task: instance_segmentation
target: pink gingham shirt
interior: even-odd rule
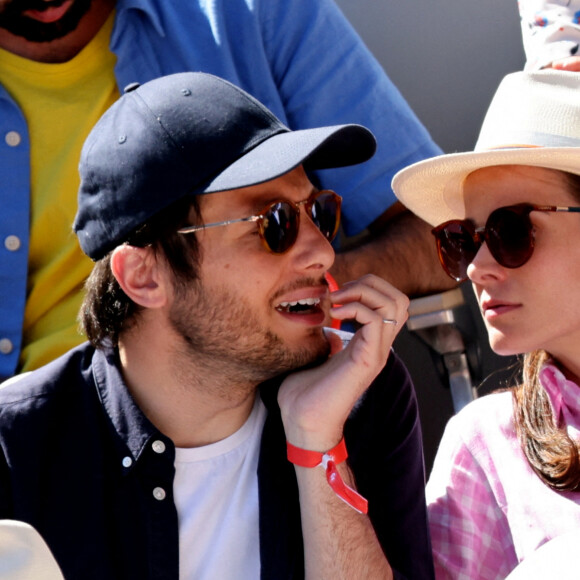
[[[567,532],[580,529],[580,492],[556,492],[547,487],[530,468],[521,450],[513,425],[512,395],[509,391],[485,396],[471,403],[449,421],[442,439],[427,486],[427,500],[437,580],[503,580],[518,564],[549,540]],[[549,394],[555,416],[574,438],[578,438],[580,425],[580,387],[567,380],[555,366],[548,363],[541,372],[542,384]]]

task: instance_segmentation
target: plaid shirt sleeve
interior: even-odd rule
[[[510,528],[504,512],[500,491],[489,478],[489,471],[485,470],[461,435],[471,428],[463,418],[455,416],[450,421],[444,433],[427,487],[427,498],[430,527],[437,580],[479,580],[504,579],[517,564]]]

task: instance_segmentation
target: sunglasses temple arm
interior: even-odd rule
[[[216,227],[225,226],[236,223],[245,222],[255,222],[262,218],[262,216],[258,215],[256,216],[252,216],[245,218],[234,219],[221,222],[217,222],[201,225],[194,226],[190,226],[182,228],[177,231],[182,234],[193,233],[205,229]]]
[[[580,206],[535,206],[532,211],[538,211],[561,212],[572,212],[576,213],[580,212]]]

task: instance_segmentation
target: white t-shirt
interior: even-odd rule
[[[176,448],[174,493],[179,523],[179,580],[255,580],[260,577],[259,508],[257,472],[261,435],[267,411],[258,395],[249,419],[239,430],[224,440],[199,448]]]

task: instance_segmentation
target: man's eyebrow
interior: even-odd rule
[[[279,192],[272,192],[272,196],[264,197],[261,202],[257,202],[256,208],[257,212],[261,211],[265,206],[277,200],[290,201],[294,203],[298,203],[307,200],[315,194],[321,191],[318,187],[312,185],[306,197],[301,197],[301,199],[295,200],[290,197]]]

